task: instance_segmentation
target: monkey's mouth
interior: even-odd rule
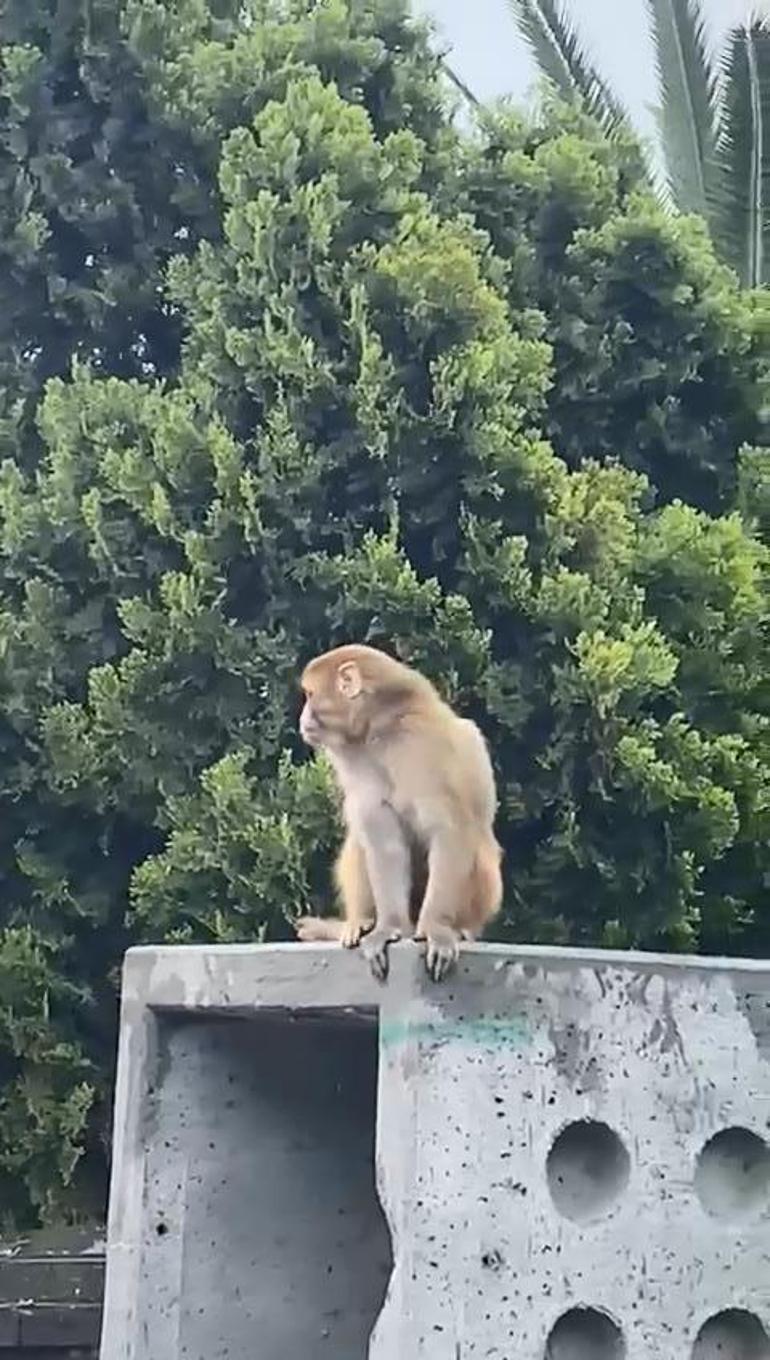
[[[300,734],[303,741],[311,747],[316,747],[322,744],[323,734],[321,726],[314,722],[301,722],[299,726]]]

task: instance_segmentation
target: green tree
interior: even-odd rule
[[[222,227],[216,171],[222,137],[285,86],[286,79],[310,61],[350,97],[360,98],[383,129],[406,116],[428,145],[441,130],[435,79],[423,91],[417,82],[432,66],[423,35],[407,30],[399,5],[362,4],[355,25],[341,13],[307,15],[307,5],[286,3],[282,25],[262,24],[262,7],[254,0],[248,25],[238,0],[219,0],[210,6],[186,0],[175,6],[131,0],[75,0],[71,3],[9,0],[0,15],[0,454],[22,451],[28,463],[39,455],[33,416],[41,390],[48,377],[68,374],[73,357],[89,363],[93,371],[125,377],[174,374],[179,359],[180,319],[161,297],[163,271],[171,255],[191,252],[200,238],[215,239]]]
[[[197,176],[190,135],[149,117],[147,95],[135,55],[122,33],[124,10],[99,0],[94,4],[8,4],[0,17],[0,259],[0,440],[3,452],[18,452],[33,463],[40,450],[34,435],[34,408],[47,378],[68,372],[73,356],[89,360],[95,370],[130,376],[174,371],[179,349],[179,326],[169,309],[157,306],[161,269],[169,255],[193,247],[201,230],[217,231],[211,185]]]
[[[657,65],[660,104],[657,113],[667,188],[674,205],[683,213],[698,213],[707,220],[718,252],[747,286],[756,286],[770,279],[770,24],[758,14],[731,28],[720,57],[715,60],[710,54],[700,0],[646,0]],[[629,126],[628,112],[584,50],[567,11],[554,0],[509,0],[510,8],[542,72],[566,100],[581,102],[609,134]]]
[[[178,10],[146,2],[129,13],[148,119],[186,133],[212,171],[205,188],[217,226],[171,260],[157,304],[175,317],[183,342],[175,366],[164,373],[106,374],[80,353],[71,372],[50,378],[36,409],[38,464],[10,457],[0,475],[0,668],[3,818],[0,832],[0,1198],[19,1223],[98,1203],[113,1038],[115,972],[126,941],[289,938],[291,916],[330,905],[329,862],[339,829],[329,771],[297,742],[297,669],[312,652],[348,637],[375,641],[422,667],[490,736],[501,792],[499,832],[507,853],[503,934],[509,938],[734,950],[766,949],[770,827],[767,666],[768,553],[758,530],[767,523],[770,483],[761,451],[735,444],[759,420],[761,299],[737,293],[692,225],[669,223],[642,194],[626,152],[573,113],[493,120],[469,140],[451,129],[437,62],[396,0],[256,5],[259,23],[187,36]],[[718,514],[663,493],[640,468],[547,435],[567,319],[611,333],[613,289],[630,290],[636,240],[644,243],[640,275],[658,307],[630,308],[636,346],[668,345],[693,382],[701,364],[721,363],[725,454]],[[630,363],[604,344],[593,379],[610,445],[615,364]],[[688,435],[673,402],[660,403],[661,436],[682,452]],[[597,287],[584,317],[580,273]]]
[[[679,498],[711,512],[727,509],[736,501],[740,448],[767,442],[770,313],[766,290],[736,290],[729,270],[716,264],[702,221],[669,215],[650,195],[639,167],[634,137],[618,131],[612,139],[579,110],[547,107],[535,124],[513,114],[483,116],[480,136],[467,148],[462,181],[463,204],[489,235],[496,254],[507,262],[506,289],[513,311],[536,307],[545,317],[545,335],[553,350],[553,380],[548,391],[545,428],[557,451],[574,467],[589,457],[614,457],[648,477],[659,501]]]
[[[304,71],[318,71],[370,117],[379,137],[410,121],[425,151],[423,166],[442,166],[448,134],[436,72],[438,64],[399,0],[311,6],[300,0],[243,5],[147,2],[6,5],[0,16],[0,247],[0,415],[2,560],[1,633],[8,646],[0,680],[3,820],[0,832],[0,977],[18,979],[0,991],[0,1211],[23,1223],[83,1210],[100,1201],[114,1043],[116,969],[131,932],[124,926],[131,869],[165,842],[156,788],[120,807],[83,802],[60,772],[53,779],[41,742],[45,715],[58,704],[83,699],[92,674],[127,651],[118,613],[123,588],[114,589],[109,568],[95,570],[69,523],[71,493],[51,469],[46,420],[55,419],[56,385],[49,418],[36,410],[47,380],[77,374],[118,378],[129,386],[93,385],[101,452],[127,452],[121,431],[144,406],[158,379],[173,380],[179,365],[182,320],[163,288],[167,260],[221,237],[223,212],[217,174],[222,141]],[[128,518],[123,532],[131,596],[180,560],[175,545]],[[87,458],[76,470],[78,504],[100,509]],[[268,714],[256,721],[262,691],[257,678],[244,683],[253,730],[267,730]],[[162,417],[183,467],[190,421],[175,433]],[[47,542],[47,522],[59,526]]]

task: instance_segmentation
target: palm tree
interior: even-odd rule
[[[646,0],[656,56],[659,91],[658,121],[668,192],[678,211],[699,213],[707,219],[717,251],[737,272],[744,285],[753,286],[770,281],[770,21],[754,13],[728,33],[723,50],[715,60],[709,52],[700,0]],[[559,0],[507,0],[541,71],[566,99],[581,101],[609,133],[630,124],[628,112],[583,49],[577,31]]]

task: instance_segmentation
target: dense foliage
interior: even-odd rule
[[[252,0],[252,11],[207,10],[202,0],[126,0],[122,6],[30,3],[4,16],[0,124],[2,289],[0,355],[6,458],[0,478],[0,748],[0,1211],[19,1222],[100,1209],[119,958],[130,939],[223,940],[287,937],[292,914],[326,906],[337,815],[324,763],[309,761],[295,739],[297,666],[315,650],[346,638],[370,639],[421,665],[489,734],[499,779],[507,893],[502,931],[508,938],[767,951],[770,823],[767,549],[770,489],[763,443],[768,310],[765,296],[743,292],[715,262],[701,225],[664,216],[636,182],[636,151],[572,114],[546,109],[534,123],[496,113],[472,136],[454,131],[437,63],[399,0]]]
[[[700,0],[645,0],[657,78],[656,120],[667,198],[678,211],[699,213],[707,221],[718,256],[732,265],[746,286],[770,282],[770,137],[770,17],[747,5],[745,17],[732,25],[725,36],[721,53],[713,52],[705,6]],[[609,134],[631,126],[629,112],[583,47],[568,6],[557,0],[508,0],[510,9],[544,77],[569,103],[580,102]],[[651,163],[648,171],[650,182],[657,177]]]

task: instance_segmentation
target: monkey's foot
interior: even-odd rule
[[[339,938],[340,923],[332,918],[323,918],[309,915],[298,918],[294,922],[294,927],[297,938],[302,942],[330,942]]]
[[[402,931],[398,928],[377,927],[369,933],[362,937],[360,948],[368,963],[373,976],[379,981],[386,981],[389,967],[388,950],[389,945],[398,941],[402,938]]]
[[[459,956],[459,948],[460,934],[449,928],[434,927],[426,929],[424,936],[418,935],[417,939],[426,938],[425,964],[428,974],[434,982],[440,982],[449,974],[455,965]]]
[[[374,921],[363,921],[347,922],[343,923],[340,939],[342,946],[347,949],[358,947],[363,937],[373,929]]]

